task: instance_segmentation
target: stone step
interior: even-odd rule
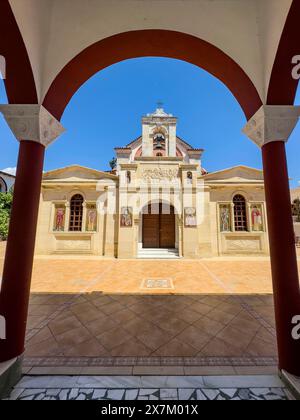
[[[147,248],[149,249],[145,249],[139,250],[138,254],[138,258],[147,259],[178,259],[179,257],[178,250],[174,249],[170,249],[152,248]]]
[[[174,249],[143,249],[138,251],[141,253],[149,253],[166,254],[178,254],[178,250]]]

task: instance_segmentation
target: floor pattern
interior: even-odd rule
[[[58,377],[35,377],[25,376],[16,387],[10,396],[10,400],[116,400],[161,400],[168,401],[230,400],[285,400],[292,399],[291,395],[286,389],[278,377],[274,376],[251,376],[189,377],[177,376],[161,377],[140,377],[136,376],[118,377],[86,377],[82,376],[76,377],[72,376]]]
[[[199,360],[206,358],[239,358],[246,361],[254,358],[276,360],[277,354],[270,262],[267,258],[252,257],[165,261],[123,260],[102,259],[94,257],[69,257],[50,256],[36,258],[34,263],[26,342],[26,359],[34,360],[65,359],[83,358],[85,365],[93,364],[94,358],[101,358],[103,365],[117,364],[110,359],[118,359],[120,364],[127,364],[127,358],[144,358],[146,365],[156,363],[156,359],[172,358],[172,365],[175,358],[192,358]],[[141,281],[149,279],[153,280],[170,279],[174,286],[173,290],[140,289]],[[3,261],[4,247],[0,252],[0,271]]]
[[[160,400],[169,401],[173,400],[186,401],[215,400],[288,400],[288,396],[284,388],[252,388],[212,389],[157,389],[85,389],[73,388],[71,389],[31,389],[25,390],[16,398],[10,399],[25,400],[105,400],[107,401],[112,400],[116,401],[127,400]]]
[[[235,296],[229,295],[109,295],[95,292],[78,295],[32,294],[29,311],[26,350],[26,357],[84,357],[95,358],[140,357],[149,358],[182,357],[189,358],[204,357],[276,358],[276,336],[274,327],[273,302],[272,296],[268,295]]]

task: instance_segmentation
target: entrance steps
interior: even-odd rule
[[[143,248],[145,249],[140,249],[138,252],[138,258],[141,259],[180,259],[179,254],[177,249],[165,248]]]

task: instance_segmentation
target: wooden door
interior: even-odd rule
[[[160,247],[163,248],[175,248],[175,217],[174,210],[175,209],[171,208],[171,214],[160,214]]]
[[[143,248],[159,248],[159,214],[150,214],[151,211],[151,206],[148,207],[148,212],[149,214],[143,214]]]
[[[170,210],[170,214],[162,214],[162,204],[159,207],[159,214],[151,214],[151,206],[148,207],[148,214],[143,214],[143,248],[175,248],[175,216],[173,206]]]

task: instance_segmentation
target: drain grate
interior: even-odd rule
[[[151,278],[153,279],[144,279],[141,284],[141,289],[154,289],[159,290],[174,289],[173,281],[170,279],[155,279]]]

